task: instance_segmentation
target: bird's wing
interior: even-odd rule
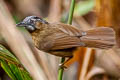
[[[85,46],[85,45],[82,41],[81,43],[80,37],[85,35],[85,33],[84,32],[77,29],[69,25],[63,24],[58,24],[59,27],[58,28],[57,26],[58,30],[56,33],[52,34],[52,40],[53,38],[52,42],[53,44],[50,50],[54,50],[65,49],[75,47],[81,46]],[[48,40],[50,40],[49,38]]]
[[[60,27],[57,27],[63,32],[66,34],[70,35],[71,36],[81,37],[87,34],[86,33],[86,32],[78,29],[75,27],[71,25],[61,23],[59,24],[60,23],[56,24]]]

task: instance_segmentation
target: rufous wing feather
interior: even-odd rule
[[[86,47],[90,47],[97,48],[105,49],[113,47],[113,44],[114,46],[116,42],[115,39],[115,33],[113,29],[112,28],[102,27],[98,27],[100,28],[96,28],[91,30],[86,31],[86,36],[83,36],[79,39],[81,39],[81,41],[85,43]]]

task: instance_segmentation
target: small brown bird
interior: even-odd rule
[[[40,50],[57,56],[65,57],[69,57],[73,56],[73,51],[78,47],[87,47],[94,48],[107,49],[113,47],[115,43],[115,33],[113,29],[112,28],[102,27],[101,27],[86,31],[80,30],[76,28],[71,25],[60,23],[49,23],[46,21],[38,17],[34,16],[28,16],[21,22],[16,25],[19,26],[23,26],[31,33],[32,37],[33,40],[36,47]]]

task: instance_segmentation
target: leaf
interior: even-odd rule
[[[0,60],[1,66],[10,77],[12,80],[32,80],[32,79],[28,72],[22,67],[21,66],[20,62],[19,62],[13,54],[4,47],[5,46],[0,45]],[[6,62],[7,60],[7,64]]]
[[[86,14],[93,9],[94,5],[94,2],[96,1],[92,0],[87,0],[85,1],[80,1],[80,2],[76,4],[74,14],[76,16],[81,16]]]
[[[32,80],[32,79],[29,74],[26,70],[22,68],[17,66],[14,64],[9,63],[9,65],[15,76],[16,76],[17,80]]]
[[[24,80],[32,80],[32,78],[27,71],[23,70],[21,70],[22,75],[24,78]]]
[[[20,64],[20,63],[13,54],[9,51],[3,46],[0,44],[0,59],[2,59],[15,64]]]
[[[16,78],[9,67],[5,60],[0,60],[1,64],[1,66],[9,76],[12,80],[18,80]]]
[[[8,65],[9,65],[11,70],[15,76],[16,76],[17,80],[24,80],[23,76],[22,76],[21,72],[18,67],[14,64],[8,63]]]

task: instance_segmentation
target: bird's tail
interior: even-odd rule
[[[102,27],[98,27],[100,28],[96,28],[91,30],[86,31],[87,35],[86,33],[86,36],[81,37],[81,41],[83,41],[85,43],[86,47],[90,47],[97,48],[105,49],[113,47],[113,44],[114,46],[116,42],[115,39],[115,33],[113,29],[112,28]]]

